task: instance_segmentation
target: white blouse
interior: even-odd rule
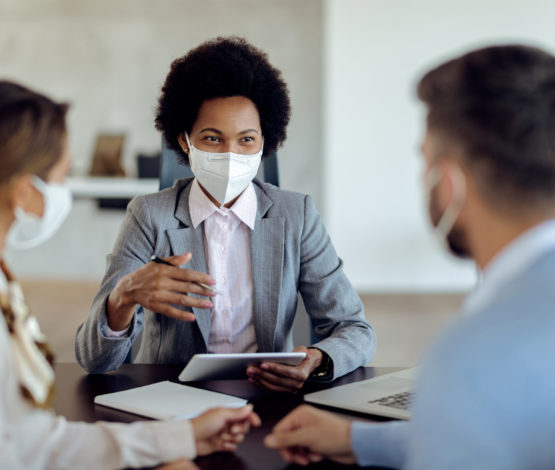
[[[20,388],[21,379],[18,375],[22,369],[17,367],[13,349],[14,340],[9,333],[3,314],[0,313],[0,469],[72,469],[144,467],[183,458],[193,459],[197,454],[192,427],[190,421],[151,421],[122,424],[99,422],[93,424],[67,421],[51,412],[38,408],[22,395]],[[8,284],[0,271],[0,293],[5,295]]]

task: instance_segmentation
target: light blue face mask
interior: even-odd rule
[[[28,249],[33,248],[41,244],[50,238],[60,227],[70,212],[72,204],[72,198],[70,189],[67,185],[53,182],[47,183],[35,175],[32,182],[35,188],[41,193],[44,203],[44,212],[42,217],[26,212],[20,207],[15,208],[15,219],[7,235],[7,245],[12,248],[21,249]]]
[[[189,150],[189,158],[192,171],[198,181],[220,204],[224,205],[242,193],[256,175],[260,164],[264,146],[256,154],[239,154],[231,152],[221,153],[206,152],[196,148],[191,143],[186,132],[185,136]]]

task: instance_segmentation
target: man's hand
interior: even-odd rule
[[[243,441],[245,435],[249,430],[251,425],[256,427],[260,426],[261,422],[257,414],[253,412],[253,405],[248,405],[239,409],[225,408],[216,408],[208,411],[191,420],[197,449],[197,453],[199,456],[221,451],[234,451],[239,443]]]
[[[115,331],[121,331],[129,325],[134,315],[135,306],[139,304],[154,312],[185,321],[195,321],[195,316],[190,312],[185,312],[175,306],[181,306],[201,308],[212,308],[212,301],[189,296],[189,294],[197,294],[209,297],[215,295],[199,286],[197,282],[213,285],[215,281],[207,274],[178,267],[189,262],[192,257],[192,253],[186,253],[182,255],[163,258],[173,266],[151,262],[122,277],[108,297],[107,308],[108,326]]]
[[[313,371],[321,364],[323,358],[322,352],[316,349],[308,349],[303,346],[299,346],[293,349],[294,352],[306,352],[307,356],[298,366],[291,366],[270,362],[264,362],[258,367],[250,365],[247,369],[247,373],[250,382],[262,388],[282,392],[296,392],[301,389],[305,382]]]
[[[267,447],[279,450],[282,456],[287,462],[305,465],[327,458],[343,464],[352,464],[357,462],[352,452],[350,434],[351,423],[330,413],[305,405],[301,405],[290,413],[275,426],[272,433],[265,437],[264,443]]]

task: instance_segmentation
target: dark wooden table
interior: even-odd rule
[[[263,444],[263,439],[280,419],[303,402],[303,394],[364,379],[396,370],[392,368],[376,368],[368,367],[358,369],[330,384],[308,383],[299,394],[282,394],[260,390],[245,380],[230,380],[195,382],[186,383],[188,385],[229,394],[246,399],[253,404],[263,423],[261,427],[252,430],[234,454],[221,453],[196,459],[196,463],[202,469],[271,470],[301,468],[285,463],[281,458],[278,452],[267,449]],[[164,380],[176,380],[183,366],[140,364],[125,364],[116,371],[105,374],[88,374],[75,363],[58,363],[56,367],[57,396],[54,405],[55,411],[70,420],[92,422],[100,420],[122,422],[131,422],[147,418],[95,405],[93,401],[95,395],[124,390]],[[318,469],[351,468],[328,462],[323,462],[309,467]],[[353,417],[369,418],[353,413],[346,413]]]

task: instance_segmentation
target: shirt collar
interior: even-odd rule
[[[208,218],[215,212],[226,213],[230,211],[234,214],[246,225],[252,230],[254,229],[257,207],[257,200],[255,191],[252,182],[251,182],[235,202],[231,208],[219,207],[214,204],[206,195],[195,178],[192,184],[189,199],[189,208],[191,216],[191,221],[195,229],[199,224]]]
[[[528,230],[507,246],[493,259],[480,276],[480,285],[465,299],[462,310],[466,313],[477,312],[493,299],[505,284],[509,282],[529,267],[544,253],[555,247],[555,219],[551,219]]]

